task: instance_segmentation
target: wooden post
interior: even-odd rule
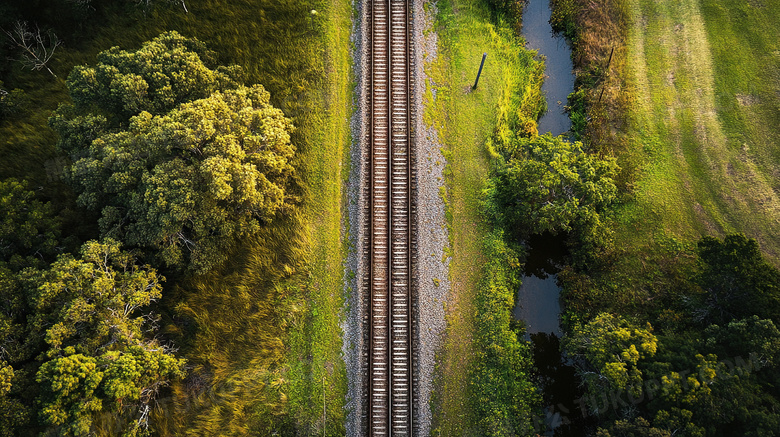
[[[609,69],[613,55],[614,51],[614,45],[611,50],[607,66],[606,67],[607,74],[609,71]]]
[[[484,53],[483,54],[481,62],[477,76],[474,84],[472,88],[472,90],[476,90],[481,73],[485,62],[486,56],[488,54]]]

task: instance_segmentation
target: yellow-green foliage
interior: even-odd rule
[[[493,31],[491,40],[495,49],[495,55],[502,57],[502,61],[511,69],[505,77],[505,92],[501,94],[497,104],[496,121],[496,137],[506,141],[516,135],[523,136],[534,136],[538,134],[536,122],[547,109],[545,97],[540,89],[544,79],[544,63],[533,59],[535,52],[528,51],[520,45],[523,41],[512,35],[511,31],[500,26],[497,31]]]
[[[595,369],[596,373],[583,373],[585,382],[589,383],[589,389],[595,393],[604,388],[601,383],[604,379],[615,389],[628,389],[638,397],[642,392],[642,373],[638,366],[639,360],[653,357],[656,353],[658,341],[649,323],[644,327],[638,327],[631,324],[624,319],[608,313],[602,313],[586,324],[573,326],[572,331],[564,340],[564,345],[567,351],[575,356],[583,356]]]
[[[0,177],[17,176],[45,186],[45,194],[68,200],[74,197],[60,185],[50,184],[58,178],[54,147],[56,136],[45,125],[50,112],[67,99],[64,78],[74,65],[94,64],[97,53],[115,46],[132,49],[170,29],[202,41],[218,55],[217,64],[238,64],[246,70],[245,84],[261,83],[271,94],[271,104],[282,109],[297,128],[290,141],[298,149],[293,164],[300,178],[290,191],[302,198],[301,210],[294,216],[278,220],[231,252],[229,265],[221,271],[185,280],[170,278],[164,301],[170,315],[164,327],[194,367],[192,376],[174,388],[173,399],[164,399],[154,415],[159,434],[226,435],[271,434],[267,427],[291,426],[305,433],[319,433],[326,423],[326,433],[343,434],[345,374],[340,356],[341,346],[339,315],[343,300],[341,284],[341,181],[348,168],[344,151],[349,142],[349,109],[351,104],[349,38],[351,7],[349,1],[297,0],[188,0],[189,14],[178,5],[159,2],[145,12],[128,2],[107,2],[95,20],[84,20],[80,38],[61,46],[51,66],[60,78],[56,80],[36,72],[14,70],[5,81],[5,89],[21,88],[27,93],[32,111],[22,117],[13,117],[0,125]],[[322,420],[322,393],[326,393],[327,420]],[[110,425],[102,426],[101,433],[111,436]]]
[[[533,366],[530,344],[522,339],[522,330],[510,327],[511,311],[514,304],[515,291],[519,288],[521,271],[517,253],[506,245],[502,231],[497,231],[486,236],[483,250],[488,258],[476,298],[477,320],[474,340],[476,344],[475,364],[471,379],[471,388],[474,395],[472,406],[475,410],[478,428],[481,435],[498,436],[531,435],[537,425],[533,420],[540,407],[541,399],[538,391],[530,379]]]

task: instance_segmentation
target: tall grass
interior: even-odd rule
[[[352,11],[348,1],[300,0],[204,0],[188,3],[189,12],[163,2],[150,9],[138,9],[125,2],[112,2],[101,6],[62,47],[51,66],[58,76],[57,80],[33,71],[13,70],[3,79],[7,88],[23,88],[31,98],[31,112],[0,124],[0,177],[14,176],[33,181],[49,197],[60,199],[65,207],[72,196],[66,186],[57,182],[56,165],[55,137],[46,124],[49,113],[68,98],[63,80],[74,65],[94,63],[96,53],[116,45],[129,50],[167,30],[175,30],[188,37],[196,37],[217,53],[220,64],[239,64],[246,70],[246,83],[262,83],[271,94],[272,104],[281,108],[297,127],[291,138],[298,151],[294,162],[299,178],[293,192],[304,199],[298,210],[273,222],[256,237],[239,243],[228,265],[203,277],[170,277],[163,301],[165,317],[163,331],[190,363],[191,375],[172,389],[172,396],[163,399],[154,415],[160,435],[252,435],[318,433],[326,423],[328,434],[343,434],[345,374],[340,357],[341,345],[339,315],[343,301],[341,282],[341,173],[348,163],[343,152],[349,143],[348,124],[350,105],[349,17]],[[322,416],[323,382],[327,388],[327,422]],[[72,214],[74,223],[84,219],[83,211]]]

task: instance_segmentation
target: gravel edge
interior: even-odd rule
[[[363,357],[364,341],[363,317],[365,312],[363,295],[365,283],[361,280],[364,270],[365,232],[366,211],[363,206],[368,198],[368,187],[364,183],[367,167],[366,157],[367,147],[367,122],[368,110],[367,105],[368,79],[367,48],[363,37],[367,34],[368,16],[363,0],[353,0],[354,15],[351,36],[353,64],[353,73],[355,82],[353,107],[354,111],[351,121],[351,131],[352,135],[350,175],[345,187],[347,194],[347,221],[350,231],[348,237],[350,250],[345,261],[344,282],[346,289],[345,316],[342,328],[344,336],[342,348],[346,369],[348,383],[345,406],[346,412],[345,435],[350,436],[360,436],[363,413],[363,397],[364,361]]]
[[[445,205],[440,193],[445,181],[443,172],[447,162],[441,152],[443,145],[434,126],[425,126],[423,119],[424,110],[423,97],[432,80],[425,72],[425,66],[437,58],[437,35],[433,29],[437,10],[435,0],[413,0],[414,68],[414,102],[416,110],[415,144],[417,179],[417,279],[418,319],[417,392],[418,396],[417,429],[419,435],[426,436],[430,434],[432,415],[430,400],[433,389],[436,352],[439,348],[446,328],[445,313],[445,302],[450,293],[449,270],[449,260],[444,251],[449,242],[445,216]]]

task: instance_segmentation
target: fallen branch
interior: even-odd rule
[[[22,50],[22,58],[18,60],[25,66],[33,70],[37,71],[45,68],[52,76],[57,77],[47,64],[51,59],[55,51],[62,43],[53,32],[46,32],[46,38],[37,25],[35,31],[29,30],[27,21],[17,21],[12,31],[2,31],[10,38],[11,42]]]

